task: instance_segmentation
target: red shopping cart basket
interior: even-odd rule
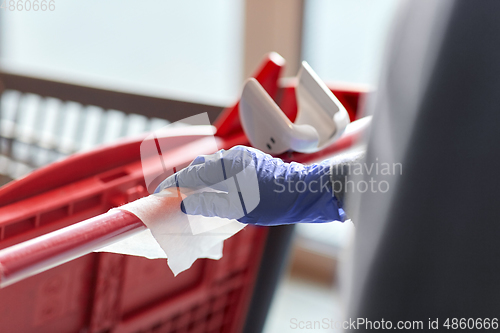
[[[188,270],[174,277],[163,259],[151,260],[139,257],[106,253],[92,253],[34,275],[0,290],[0,332],[219,332],[260,331],[286,254],[292,230],[290,226],[268,228],[249,226],[225,242],[223,259],[217,261],[205,259],[199,260]],[[8,248],[64,228],[106,212],[112,208],[147,195],[140,158],[141,138],[127,140],[73,156],[45,167],[0,189],[0,249]],[[256,76],[270,93],[275,96],[285,112],[293,119],[296,112],[293,83],[277,87],[281,64],[268,59]],[[237,105],[224,111],[216,123],[218,147],[227,149],[237,144],[249,144],[239,124]],[[350,146],[356,136],[352,135],[340,140],[334,145],[319,153],[287,155],[287,159],[308,162]],[[353,116],[356,111],[363,91],[333,89],[336,94]],[[193,134],[176,137],[175,147],[203,144],[203,136]],[[191,161],[178,152],[174,165],[179,166],[186,165]],[[19,258],[17,262],[31,262],[29,258]],[[85,233],[73,236],[81,239]],[[43,247],[50,248],[51,243],[47,242]]]

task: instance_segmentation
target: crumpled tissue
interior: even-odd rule
[[[189,268],[199,258],[221,259],[223,254],[223,242],[244,228],[246,225],[235,220],[216,217],[207,217],[196,215],[186,215],[179,209],[182,198],[194,192],[190,193],[184,190],[182,196],[176,188],[164,190],[158,194],[151,195],[124,205],[114,209],[126,210],[137,216],[146,225],[148,229],[125,239],[97,250],[101,252],[109,252],[146,257],[150,259],[167,258],[169,267],[175,275]]]

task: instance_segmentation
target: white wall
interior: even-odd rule
[[[387,35],[400,0],[306,0],[305,12],[303,48],[303,57],[312,67],[322,79],[332,81],[340,81],[352,83],[365,83],[374,85],[377,83],[381,60]]]

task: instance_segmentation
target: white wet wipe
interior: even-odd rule
[[[177,189],[166,189],[159,195],[151,195],[114,209],[126,210],[137,216],[146,225],[148,229],[125,239],[97,250],[98,251],[110,252],[131,255],[142,256],[150,259],[163,258],[168,258],[168,264],[175,276],[190,267],[198,258],[220,259],[222,256],[223,242],[244,228],[245,224],[233,220],[216,217],[206,217],[199,215],[185,215],[180,208],[181,198]],[[183,191],[183,196],[189,194]]]

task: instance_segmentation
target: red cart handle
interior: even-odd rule
[[[23,279],[67,262],[122,239],[146,229],[146,227],[139,218],[129,212],[116,209],[109,212],[72,225],[50,233],[10,247],[0,250],[0,289]]]

